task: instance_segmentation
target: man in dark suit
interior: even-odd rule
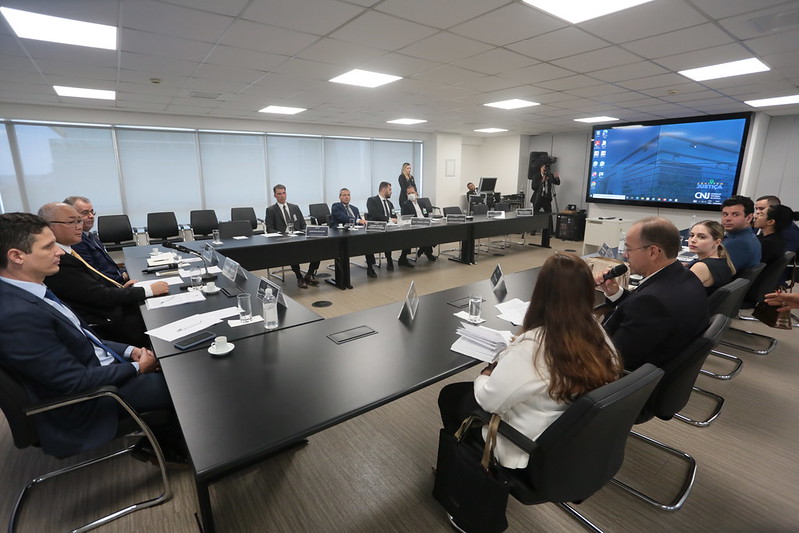
[[[351,197],[350,191],[346,188],[341,188],[339,195],[339,202],[333,203],[331,207],[331,215],[329,219],[329,226],[334,227],[338,225],[348,226],[354,224],[362,224],[363,220],[357,207],[350,203]],[[374,254],[366,254],[365,256],[367,267],[367,277],[374,278],[378,277],[373,267],[376,261]],[[336,275],[339,276],[338,263],[336,266],[337,270]]]
[[[607,297],[608,301],[615,309],[605,321],[604,326],[622,358],[626,369],[633,370],[645,363],[651,363],[659,367],[681,353],[683,349],[706,329],[709,321],[709,314],[705,290],[697,276],[680,264],[676,259],[681,247],[681,240],[677,228],[669,221],[662,218],[653,217],[636,221],[626,234],[625,252],[632,274],[639,274],[645,278],[633,292],[619,287],[615,280],[604,281],[601,274],[595,280]]]
[[[0,365],[22,380],[31,401],[36,402],[101,386],[112,385],[119,387],[120,394],[138,412],[173,408],[162,373],[156,373],[158,363],[153,353],[146,349],[99,339],[79,317],[43,284],[45,277],[57,273],[64,251],[57,245],[55,236],[44,219],[28,213],[0,214],[0,313]],[[33,416],[45,452],[58,457],[65,457],[97,446],[112,439],[116,435],[121,409],[113,400],[100,399]]]
[[[273,187],[273,191],[276,203],[266,209],[266,214],[265,218],[266,228],[268,233],[285,233],[289,224],[292,224],[294,231],[300,231],[305,230],[306,226],[304,217],[299,207],[295,204],[291,204],[287,202],[286,186],[278,184]],[[299,264],[291,265],[291,269],[295,274],[297,278],[297,283],[300,288],[306,288],[310,285],[317,286],[319,283],[315,276],[320,264],[320,261],[310,262],[307,274],[303,277]]]
[[[47,203],[39,209],[39,215],[48,222],[57,239],[57,244],[65,253],[60,262],[61,266],[59,270],[45,279],[46,285],[85,321],[93,326],[103,337],[130,344],[149,345],[149,338],[143,333],[146,329],[138,307],[147,297],[164,295],[170,291],[167,282],[160,281],[145,287],[134,287],[135,280],[130,280],[122,284],[106,276],[90,265],[71,247],[81,241],[83,226],[82,219],[75,209],[66,203]]]
[[[394,207],[390,199],[392,192],[392,185],[388,182],[384,181],[379,184],[379,190],[378,195],[367,198],[367,220],[379,221],[383,221],[387,222],[391,220],[396,221],[396,217],[394,214]],[[387,260],[386,266],[389,271],[394,270],[393,260],[391,256],[391,250],[384,252]],[[405,266],[413,266],[407,260]]]
[[[533,193],[531,199],[531,203],[535,213],[542,212],[549,213],[552,211],[553,185],[560,185],[561,181],[558,175],[551,172],[549,165],[543,163],[539,168],[539,172],[531,177],[531,184]]]
[[[123,284],[129,280],[127,273],[122,271],[107,251],[96,233],[91,232],[95,221],[95,211],[90,200],[82,196],[69,196],[63,202],[74,207],[83,220],[83,232],[81,241],[72,247],[84,260],[106,276],[118,282]]]
[[[409,185],[406,190],[406,195],[408,200],[403,203],[401,207],[401,215],[412,215],[415,217],[429,217],[431,214],[432,207],[427,200],[418,198],[416,189],[413,185]],[[426,255],[427,259],[432,262],[437,260],[434,254],[431,246],[423,246],[417,248],[417,259],[422,254]],[[407,261],[407,255],[412,251],[409,249],[403,249],[398,264],[402,264]]]

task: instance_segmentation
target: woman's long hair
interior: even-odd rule
[[[543,355],[550,373],[549,396],[556,401],[571,401],[582,394],[588,392],[617,379],[620,374],[620,362],[607,342],[601,327],[592,314],[595,294],[595,285],[590,268],[581,258],[574,254],[558,252],[546,260],[540,271],[522,327],[524,332],[541,327],[543,350],[533,356]]]
[[[702,225],[706,227],[713,240],[723,240],[724,236],[724,228],[720,223],[714,220],[704,220],[695,224],[691,227],[691,231],[697,225]],[[728,252],[722,243],[720,243],[717,248],[717,254],[719,258],[725,259],[729,269],[733,275],[737,272],[736,271]]]

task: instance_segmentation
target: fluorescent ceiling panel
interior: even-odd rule
[[[401,77],[358,69],[353,70],[329,80],[331,82],[360,86],[364,87],[373,88],[402,79]]]
[[[574,119],[574,121],[591,124],[594,123],[610,122],[619,120],[618,118],[606,116],[597,116],[595,117],[589,117],[577,119]]]
[[[753,100],[749,100],[744,102],[746,104],[753,107],[761,107],[785,105],[795,104],[799,103],[799,94],[795,95]]]
[[[0,11],[5,17],[18,37],[51,42],[113,50],[117,48],[117,27],[45,15],[0,6]]]
[[[84,88],[60,86],[53,86],[54,89],[59,96],[96,99],[111,100],[115,100],[115,91],[109,90],[101,90]]]
[[[540,105],[539,103],[535,102],[518,99],[511,99],[509,100],[501,101],[489,103],[484,104],[484,106],[494,107],[508,110]]]
[[[505,132],[509,131],[507,129],[495,128],[484,128],[482,129],[476,129],[473,131],[480,133],[496,133]]]
[[[258,111],[264,113],[272,113],[279,114],[292,115],[297,114],[306,110],[306,108],[291,107],[270,105]]]
[[[526,3],[541,10],[572,23],[576,24],[599,17],[653,1],[654,0],[612,0],[603,2],[594,0],[522,0]]]
[[[427,120],[420,119],[404,118],[399,118],[401,119],[390,120],[386,122],[390,124],[411,125],[418,124],[427,122]]]
[[[703,67],[679,71],[678,73],[695,81],[702,81],[723,78],[771,70],[770,68],[759,60],[755,58],[749,59],[741,60]]]

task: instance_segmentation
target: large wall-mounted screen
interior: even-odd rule
[[[723,201],[737,192],[742,161],[752,113],[741,114],[695,117],[681,119],[598,126],[593,127],[591,159],[586,202],[690,209],[717,210]]]

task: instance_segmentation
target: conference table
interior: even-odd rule
[[[398,318],[403,304],[399,302],[338,317],[239,339],[234,350],[225,358],[212,358],[205,348],[175,354],[160,361],[189,451],[195,478],[201,523],[205,532],[215,531],[209,488],[215,480],[261,460],[318,432],[404,396],[477,364],[477,360],[452,352],[450,347],[457,337],[455,331],[462,320],[454,316],[472,293],[483,295],[483,325],[498,329],[516,331],[514,326],[497,318],[493,305],[516,294],[527,301],[537,276],[538,268],[506,276],[507,293],[494,294],[487,280],[419,297],[415,319]],[[363,326],[371,328],[375,333],[338,344],[327,336]]]
[[[541,243],[535,245],[548,248],[550,244],[550,214],[519,216],[512,212],[506,212],[503,218],[490,218],[486,215],[475,216],[463,222],[447,223],[445,218],[432,219],[430,226],[389,224],[384,232],[362,229],[330,228],[328,237],[317,237],[302,235],[255,235],[245,238],[222,239],[222,245],[213,245],[219,253],[234,260],[247,270],[256,270],[337,258],[338,269],[335,285],[342,290],[351,287],[350,270],[350,259],[364,254],[426,246],[449,242],[460,242],[460,253],[454,260],[466,264],[475,264],[475,239],[508,234],[541,232]],[[210,241],[195,241],[182,244],[198,252]]]

